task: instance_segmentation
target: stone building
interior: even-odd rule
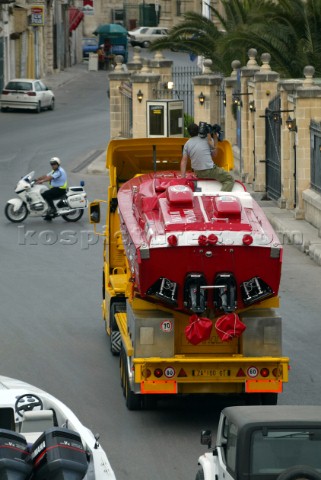
[[[84,16],[82,9],[82,0],[0,0],[0,90],[10,78],[19,77],[40,78],[55,71],[63,69],[82,60],[81,42],[82,38],[82,23]]]
[[[139,26],[150,26],[159,25],[170,28],[180,22],[183,18],[184,13],[189,11],[202,12],[202,5],[209,4],[220,9],[220,0],[211,0],[204,2],[197,0],[156,0],[152,3],[145,2],[144,0],[124,0],[120,2],[116,0],[104,1],[106,0],[82,0],[91,4],[93,8],[85,15],[84,24],[84,36],[92,36],[92,33],[99,24],[114,23],[122,23],[126,29],[130,30]],[[203,9],[203,14],[207,14]]]
[[[213,125],[219,118],[225,136],[234,148],[234,170],[238,177],[252,185],[254,191],[276,201],[280,208],[291,210],[295,219],[300,220],[305,219],[321,232],[321,91],[319,79],[314,78],[315,70],[313,66],[305,66],[301,79],[281,79],[279,74],[271,69],[270,63],[271,57],[269,53],[263,53],[257,62],[257,50],[253,48],[248,51],[249,60],[243,67],[238,60],[233,61],[231,76],[225,77],[214,73],[211,68],[212,60],[205,60],[202,74],[193,77],[194,122],[204,121]],[[109,75],[110,97],[110,138],[139,137],[151,136],[148,121],[148,110],[151,103],[158,104],[163,97],[161,91],[172,77],[174,63],[156,52],[153,60],[143,59],[144,50],[134,46],[134,60],[128,63],[126,69],[122,69],[122,57],[116,57],[117,65]],[[166,136],[164,131],[157,136]],[[177,91],[172,97],[176,100]],[[224,107],[222,111],[222,98]]]

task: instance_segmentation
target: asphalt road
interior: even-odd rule
[[[0,320],[1,324],[0,351],[1,374],[25,380],[47,390],[69,405],[92,430],[100,432],[101,438],[118,480],[174,480],[194,479],[197,468],[197,457],[205,450],[199,443],[200,430],[210,426],[214,431],[221,408],[228,403],[226,399],[186,399],[162,403],[156,411],[130,412],[126,410],[120,386],[118,358],[111,356],[100,313],[101,292],[102,238],[93,237],[86,215],[77,224],[67,224],[60,218],[48,225],[40,219],[27,220],[21,225],[10,224],[2,213],[0,217],[0,263],[1,267]],[[108,140],[109,123],[105,72],[88,72],[84,66],[84,75],[56,91],[57,103],[55,111],[36,114],[30,112],[0,113],[0,203],[3,209],[7,200],[14,196],[14,188],[19,178],[33,169],[38,176],[49,171],[50,156],[60,156],[69,176],[69,184],[78,184],[81,179],[85,180],[89,200],[96,198],[106,199],[107,175],[88,175],[85,168],[80,169],[95,152],[104,150]],[[284,353],[291,356],[290,381],[280,399],[281,404],[319,404],[321,396],[320,349],[321,344],[320,325],[321,297],[319,293],[321,270],[308,258],[292,247],[285,246],[284,265],[281,289],[281,312],[284,318]],[[64,240],[67,231],[76,240],[68,245]]]

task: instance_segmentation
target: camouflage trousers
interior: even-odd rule
[[[224,191],[228,192],[232,191],[234,184],[234,180],[233,176],[224,169],[220,167],[216,166],[212,167],[214,168],[203,170],[194,170],[194,172],[198,178],[209,178],[214,179],[218,181],[222,184],[222,191]]]

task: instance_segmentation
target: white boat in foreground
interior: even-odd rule
[[[12,378],[0,376],[0,479],[10,480],[115,480],[115,476],[105,452],[94,434],[86,427],[66,405],[48,393],[34,386]]]

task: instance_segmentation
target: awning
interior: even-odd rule
[[[70,7],[69,10],[69,32],[71,32],[76,29],[82,20],[83,20],[84,16],[83,12],[78,9],[79,8],[74,7]]]

